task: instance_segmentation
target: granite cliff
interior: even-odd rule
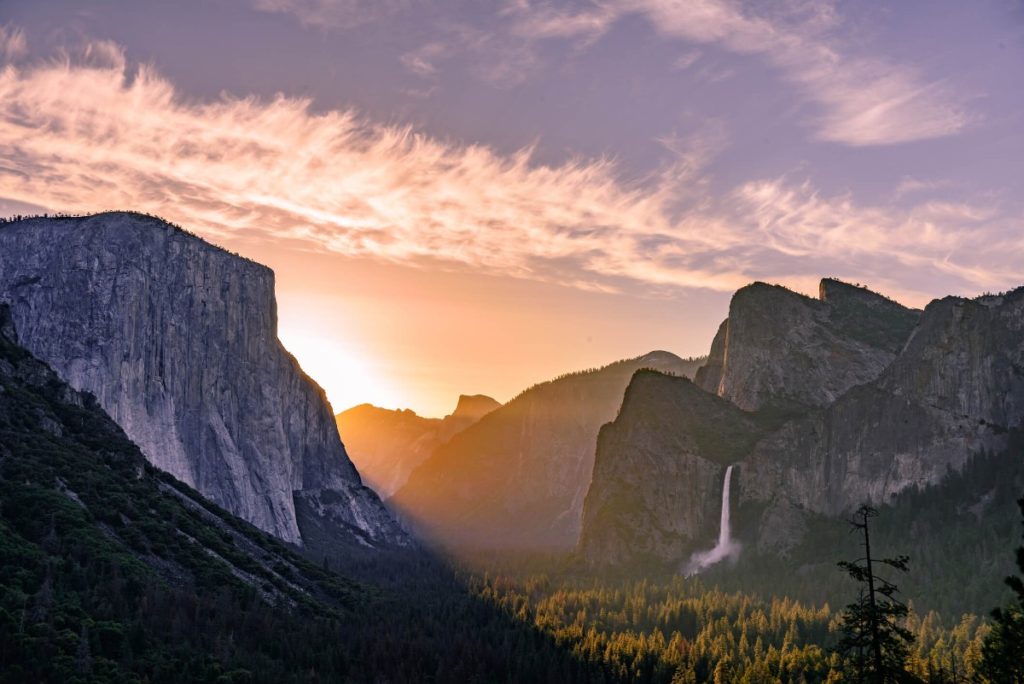
[[[755,416],[714,395],[700,389],[688,379],[644,370],[637,372],[628,386],[618,418],[600,428],[591,485],[586,497],[580,545],[591,564],[677,564],[697,544],[710,541],[716,535],[721,502],[709,493],[720,491],[726,467],[746,454],[769,429]]]
[[[273,271],[225,251],[156,218],[130,213],[108,213],[82,218],[33,218],[0,226],[0,302],[9,302],[22,344],[76,389],[90,392],[154,465],[178,478],[229,511],[284,540],[302,545],[304,524],[328,530],[340,542],[363,546],[402,546],[411,543],[371,490],[363,485],[342,444],[324,394],[278,341]]]
[[[384,499],[390,498],[408,479],[409,474],[425,460],[437,447],[500,406],[494,399],[483,395],[461,395],[454,412],[441,419],[421,417],[411,410],[390,410],[363,403],[336,415],[336,421],[349,455],[365,481]]]
[[[735,464],[733,503],[756,517],[744,521],[746,535],[761,552],[786,556],[801,540],[814,516],[841,517],[861,503],[886,504],[902,493],[925,490],[962,471],[978,454],[1001,454],[1007,447],[1009,436],[1024,428],[1024,288],[997,296],[936,299],[921,313],[858,287],[824,279],[818,300],[759,283],[736,292],[728,316],[715,338],[707,364],[698,371],[692,387],[636,375],[618,419],[602,430],[579,550],[592,565],[622,565],[647,559],[675,568],[716,533],[724,464]],[[709,434],[735,446],[715,454],[694,446]],[[625,496],[639,496],[631,507],[603,507],[601,502]],[[714,410],[712,396],[731,408]]]
[[[827,407],[790,422],[750,453],[739,475],[746,496],[767,500],[780,497],[807,509],[837,516],[864,501],[882,502],[908,487],[936,485],[950,471],[960,471],[971,456],[983,450],[997,453],[1006,447],[1008,431],[1022,427],[1024,420],[1024,287],[1006,294],[969,299],[949,297],[930,303],[902,352],[875,381],[854,388]]]
[[[442,444],[410,476],[389,503],[426,535],[449,546],[500,547],[507,549],[570,549],[576,544],[582,520],[583,504],[594,468],[594,447],[600,426],[615,417],[630,379],[638,369],[651,368],[667,373],[690,377],[703,360],[684,360],[666,352],[654,352],[597,369],[572,374],[532,387]]]
[[[731,401],[744,410],[755,410],[768,406],[786,411],[828,405],[851,387],[873,380],[891,363],[916,324],[919,313],[865,289],[832,279],[823,279],[820,284],[817,300],[778,286],[755,283],[736,292],[730,304],[729,314],[714,339],[707,364],[698,371],[695,380],[700,387]]]

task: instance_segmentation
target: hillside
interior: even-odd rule
[[[325,569],[331,559],[311,563],[268,534],[201,497],[195,490],[151,465],[90,395],[73,390],[17,343],[7,306],[0,307],[0,682],[191,683],[373,682],[458,684],[467,681],[616,681],[562,653],[553,640],[467,589],[465,581],[425,555],[364,556],[366,581],[354,582]],[[345,549],[337,549],[339,560],[350,560]]]
[[[528,389],[440,447],[411,474],[408,482],[389,502],[428,537],[452,547],[523,549],[572,549],[580,532],[584,501],[593,470],[595,445],[600,426],[615,417],[630,379],[638,369],[649,368],[690,378],[703,360],[685,360],[666,352],[654,352],[601,368],[573,373]]]
[[[497,401],[482,395],[461,395],[454,411],[442,419],[424,418],[409,410],[388,410],[368,404],[361,404],[336,415],[338,429],[349,455],[364,481],[375,490],[382,499],[387,499],[406,482],[411,472],[430,456],[433,450],[501,405]]]
[[[911,552],[915,577],[908,594],[924,605],[955,611],[983,611],[1002,598],[1000,579],[1010,568],[1004,550],[1013,544],[1017,498],[1024,487],[1024,289],[973,299],[946,297],[916,313],[870,291],[825,279],[818,301],[775,287],[756,284],[737,292],[730,306],[730,319],[716,338],[709,360],[693,386],[641,373],[634,376],[618,418],[602,431],[579,551],[591,567],[647,576],[682,571],[689,557],[719,535],[725,465],[733,466],[730,506],[740,562],[712,567],[706,575],[735,588],[798,596],[810,601],[834,601],[840,584],[833,563],[841,556],[848,515],[865,501],[884,510],[876,541],[891,553]]]

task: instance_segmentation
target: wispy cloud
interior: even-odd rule
[[[919,69],[884,58],[869,46],[857,46],[844,37],[842,17],[830,2],[739,3],[732,0],[618,0],[556,4],[524,0],[506,5],[484,26],[474,28],[475,40],[463,41],[466,52],[487,55],[495,80],[503,83],[510,73],[524,77],[524,64],[539,68],[538,42],[554,39],[570,40],[581,50],[593,45],[625,16],[643,16],[660,35],[690,44],[713,45],[737,54],[761,58],[778,70],[783,80],[792,85],[810,110],[804,117],[817,139],[852,146],[885,145],[937,138],[955,134],[969,125],[971,118],[961,96],[946,82],[927,78]],[[691,66],[701,54],[689,47],[674,64],[679,70]],[[719,68],[703,73],[706,80],[722,80],[733,74],[732,70]]]
[[[783,3],[743,4],[729,0],[613,0],[580,10],[576,15],[561,13],[553,15],[546,6],[521,5],[523,28],[534,27],[538,37],[590,30],[592,40],[606,31],[619,17],[636,13],[645,16],[658,33],[700,44],[714,44],[736,53],[762,56],[821,110],[811,119],[820,139],[855,146],[889,144],[940,137],[959,132],[970,120],[959,98],[942,82],[929,81],[912,68],[877,57],[859,54],[840,39],[841,20],[831,3]]]
[[[705,167],[724,143],[722,130],[714,126],[662,140],[676,155],[673,163],[650,177],[625,180],[608,160],[575,160],[555,167],[536,163],[529,148],[506,156],[483,146],[437,140],[405,127],[378,125],[350,111],[311,112],[310,101],[280,96],[271,100],[227,97],[211,102],[188,100],[148,65],[128,65],[122,52],[110,43],[95,43],[75,59],[6,65],[0,78],[0,198],[74,212],[128,207],[158,213],[214,237],[249,236],[298,241],[306,247],[415,265],[440,264],[599,289],[630,287],[698,287],[729,291],[755,278],[802,284],[812,272],[903,280],[906,292],[922,273],[944,277],[944,289],[1000,289],[1024,279],[1024,248],[1009,212],[964,204],[927,203],[908,208],[858,206],[848,197],[821,197],[810,184],[774,179],[745,184],[717,196],[708,187]]]
[[[805,2],[743,3],[736,0],[592,0],[558,3],[520,0],[496,4],[494,14],[480,26],[458,24],[460,49],[480,60],[478,74],[497,85],[517,84],[541,67],[536,43],[554,39],[570,40],[581,50],[594,44],[625,16],[640,15],[661,35],[691,43],[714,45],[738,54],[760,57],[775,67],[815,110],[806,117],[818,139],[853,146],[885,145],[944,137],[962,131],[972,120],[962,99],[947,83],[924,76],[919,70],[876,55],[873,50],[844,39],[842,17],[832,2]],[[346,28],[393,14],[421,3],[405,0],[245,0],[261,10],[293,14],[306,25]],[[437,42],[428,42],[422,49],[402,56],[403,64],[419,75],[433,75],[436,66],[429,53],[437,48]],[[699,54],[689,49],[678,59],[677,68],[689,67]],[[719,68],[704,75],[712,81],[730,77],[732,71]]]
[[[25,34],[23,30],[17,27],[9,25],[0,25],[0,57],[9,60],[13,60],[23,57],[27,52],[28,46]]]
[[[417,4],[416,0],[244,0],[256,9],[265,12],[288,14],[295,16],[303,25],[324,28],[349,28],[374,21]]]
[[[443,42],[434,41],[426,44],[417,49],[401,55],[400,61],[410,71],[421,76],[429,76],[437,73],[436,60],[445,58],[450,51]]]

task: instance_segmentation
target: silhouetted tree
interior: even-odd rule
[[[884,565],[903,572],[907,571],[908,556],[878,559],[871,555],[869,520],[879,514],[871,506],[861,506],[850,523],[855,530],[863,533],[864,556],[852,562],[843,561],[838,564],[860,587],[859,598],[843,610],[841,626],[843,634],[837,649],[846,661],[856,681],[877,684],[917,681],[906,670],[910,644],[915,640],[913,634],[900,623],[908,616],[908,607],[897,599],[898,588],[895,584],[876,574],[876,566]]]
[[[997,608],[992,611],[993,628],[983,645],[981,662],[979,668],[983,680],[995,684],[1024,684],[1024,545],[1016,549],[1017,564],[1022,575],[1006,577],[1005,583],[1012,589],[1016,596],[1015,602],[1004,608]],[[1024,497],[1017,502],[1024,517]]]

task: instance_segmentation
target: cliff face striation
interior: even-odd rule
[[[875,381],[852,389],[826,408],[789,423],[753,451],[739,477],[748,496],[766,500],[780,497],[812,511],[839,515],[865,501],[883,502],[910,486],[937,485],[949,471],[960,471],[971,456],[981,451],[998,452],[1005,448],[1008,431],[1024,427],[1024,287],[1002,296],[987,296],[972,300],[950,297],[931,302],[901,354]]]
[[[594,449],[600,426],[615,417],[630,379],[640,368],[652,368],[677,375],[692,376],[700,360],[684,360],[666,352],[654,352],[598,369],[572,374],[532,387],[438,447],[413,473],[391,501],[415,526],[434,539],[451,546],[496,547],[519,549],[567,549],[576,545],[581,524],[584,501],[594,467]]]
[[[591,565],[677,565],[695,549],[715,538],[721,502],[709,493],[720,492],[726,467],[743,457],[768,430],[758,419],[725,400],[704,391],[686,378],[668,376],[652,371],[637,371],[629,385],[618,418],[600,429],[592,481],[585,504],[579,549]]]
[[[891,363],[916,324],[920,312],[902,306],[868,290],[830,279],[821,280],[818,300],[779,287],[757,282],[736,292],[730,304],[729,317],[721,326],[714,340],[707,364],[698,371],[696,381],[701,387],[731,401],[741,408],[751,410],[769,407],[788,411],[829,404],[851,387],[873,380]]]
[[[644,558],[675,567],[695,548],[694,540],[714,538],[721,483],[722,463],[736,463],[733,498],[761,517],[745,522],[760,551],[783,554],[800,542],[809,515],[840,517],[862,503],[885,504],[899,493],[937,485],[980,453],[996,454],[1006,449],[1008,436],[1024,428],[1024,287],[1004,295],[966,299],[951,297],[934,301],[921,313],[860,288],[825,279],[818,301],[772,286],[754,284],[735,293],[728,318],[716,336],[709,359],[690,387],[636,376],[619,417],[602,431],[580,549],[593,564],[621,565]],[[733,444],[725,460],[693,445],[709,434]],[[604,502],[624,497],[636,499],[618,515],[598,515]],[[714,409],[712,393],[731,410]],[[709,393],[699,398],[698,386]]]
[[[439,446],[501,405],[493,399],[483,395],[461,395],[455,411],[442,419],[421,417],[411,410],[390,410],[363,403],[336,415],[336,422],[350,456],[365,481],[384,499],[390,498],[408,479],[409,474],[425,460]]]
[[[227,252],[157,219],[129,213],[108,213],[80,219],[28,219],[0,227],[0,300],[10,304],[22,344],[76,389],[89,391],[154,465],[172,474],[228,510],[286,541],[303,544],[297,500],[306,514],[320,516],[342,540],[368,546],[404,545],[410,543],[371,490],[363,486],[341,443],[324,394],[278,341],[273,271]]]

